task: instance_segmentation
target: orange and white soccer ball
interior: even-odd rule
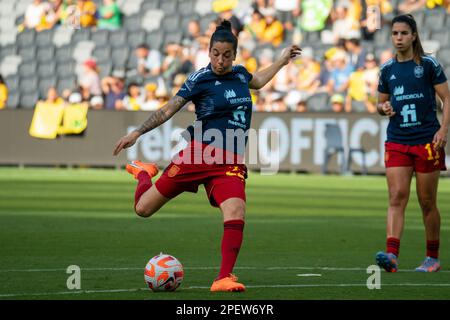
[[[179,260],[172,256],[167,254],[160,253],[160,254],[150,259],[145,268],[144,275],[145,281],[148,287],[153,291],[173,291],[177,289],[181,284],[183,280],[184,274],[183,267]]]

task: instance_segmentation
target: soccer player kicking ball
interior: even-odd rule
[[[199,184],[204,184],[211,205],[219,208],[223,214],[224,228],[221,251],[222,257],[219,275],[212,284],[210,291],[244,291],[245,287],[232,273],[242,243],[246,205],[245,184],[247,169],[242,159],[245,152],[246,134],[250,126],[252,110],[252,102],[249,89],[259,89],[269,82],[280,69],[301,54],[301,49],[294,45],[285,49],[278,60],[267,68],[252,75],[241,65],[233,66],[238,46],[237,39],[231,31],[230,21],[223,21],[211,36],[209,53],[210,65],[190,75],[176,95],[160,109],[152,113],[148,119],[136,130],[123,137],[117,142],[113,154],[117,155],[121,150],[132,146],[140,136],[159,126],[169,119],[189,101],[194,102],[197,119],[187,130],[190,134],[189,146],[176,155],[157,181],[153,185],[151,180],[158,172],[156,165],[135,161],[130,163],[125,167],[138,181],[135,196],[135,211],[139,216],[149,217],[171,199],[185,191],[197,193]],[[241,146],[235,147],[234,138],[244,142]],[[228,138],[229,132],[234,133]]]
[[[440,170],[446,170],[444,149],[447,139],[450,116],[450,95],[447,79],[438,60],[425,54],[420,41],[416,23],[412,15],[407,14],[395,17],[392,21],[392,40],[397,55],[380,67],[381,71],[378,88],[379,94],[378,113],[389,117],[385,147],[385,159],[386,173],[389,195],[389,206],[387,216],[387,252],[377,252],[376,257],[377,264],[389,272],[396,272],[398,268],[399,247],[404,225],[405,211],[410,193],[410,186],[413,174],[415,171],[417,195],[422,212],[426,235],[426,259],[414,271],[423,272],[436,272],[440,270],[439,253],[440,229],[440,215],[437,205],[437,193]],[[436,113],[436,93],[443,102],[443,111],[442,126],[438,121]]]

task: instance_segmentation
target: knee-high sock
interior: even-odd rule
[[[387,246],[387,253],[392,253],[398,257],[399,255],[400,239],[398,239],[394,237],[388,237],[386,242]]]
[[[221,248],[222,258],[220,270],[219,275],[217,279],[221,279],[229,276],[233,269],[238,256],[239,251],[242,243],[243,237],[243,231],[245,222],[242,220],[229,220],[224,223],[224,232],[222,240],[222,244]]]
[[[135,193],[135,203],[134,207],[136,210],[136,206],[143,193],[145,193],[152,185],[152,183],[150,175],[145,171],[141,171],[138,175],[138,182]]]
[[[427,256],[437,259],[438,259],[439,255],[439,247],[440,241],[438,240],[427,240],[426,249],[427,247]]]

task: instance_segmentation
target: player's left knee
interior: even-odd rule
[[[229,209],[227,213],[227,217],[228,219],[237,220],[244,220],[245,218],[245,206],[241,205],[235,205]]]
[[[436,211],[436,203],[434,199],[428,198],[423,198],[425,199],[420,199],[419,202],[423,214],[429,214],[435,211]]]

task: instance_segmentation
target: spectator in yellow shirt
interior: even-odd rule
[[[236,60],[237,65],[238,64],[242,64],[248,71],[248,72],[253,73],[257,70],[257,60],[252,55],[252,51],[250,47],[252,46],[248,45],[245,45],[245,44],[240,46],[239,54]]]
[[[78,0],[77,5],[77,7],[80,13],[80,26],[83,27],[89,27],[96,26],[97,24],[96,13],[97,9],[95,4],[93,1],[89,0]]]
[[[265,19],[265,25],[264,30],[260,39],[259,40],[263,43],[270,43],[276,47],[282,43],[283,39],[283,35],[284,31],[282,23],[278,21],[275,15],[277,11],[273,8],[268,8],[263,10],[262,14],[264,15]]]
[[[65,103],[64,99],[59,96],[57,91],[55,87],[50,87],[47,92],[47,96],[46,100],[39,102],[42,102],[48,105],[52,105],[57,106],[64,105]]]

